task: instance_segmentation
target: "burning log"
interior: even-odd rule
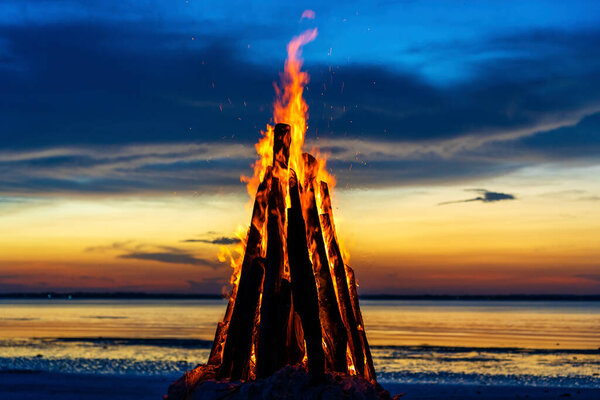
[[[360,310],[356,283],[353,270],[349,266],[344,264],[342,255],[337,240],[336,230],[333,221],[333,214],[331,206],[331,200],[327,183],[321,182],[322,207],[324,213],[321,217],[329,222],[330,241],[329,254],[334,254],[339,263],[335,269],[336,277],[341,276],[345,272],[346,279],[345,280],[349,295],[354,322],[349,324],[353,342],[358,344],[355,348],[356,359],[359,360],[359,364],[354,363],[360,375],[364,375],[368,379],[372,381],[376,380],[375,370],[369,346],[364,328],[364,324]],[[340,271],[340,267],[344,268],[344,272]],[[359,371],[361,363],[363,371]],[[347,302],[345,309],[348,310]]]
[[[225,319],[222,321],[218,322],[209,357],[207,364],[215,366],[219,366],[221,362],[223,346],[228,324]],[[229,303],[226,312],[230,309]]]
[[[335,279],[338,300],[340,307],[341,316],[349,333],[349,345],[352,358],[356,372],[360,375],[364,375],[364,357],[363,348],[359,334],[355,317],[351,302],[351,295],[349,291],[345,268],[341,252],[336,238],[331,209],[331,202],[328,187],[325,182],[320,182],[321,192],[321,198],[324,214],[321,215],[321,222],[323,230],[323,234],[326,242],[333,275]]]
[[[273,159],[273,166],[276,168],[280,168],[284,170],[288,170],[288,165],[290,153],[291,135],[291,127],[287,124],[279,123],[275,125],[274,134]]]
[[[282,297],[282,282],[284,262],[283,239],[284,214],[285,204],[278,178],[273,177],[268,202],[267,235],[267,257],[262,293],[262,302],[260,312],[260,318],[256,372],[257,377],[265,377],[270,375],[286,363],[281,354],[286,354],[286,329],[287,315],[282,315],[281,304],[287,300]]]
[[[344,262],[335,230],[328,186],[323,181],[315,188],[318,163],[310,154],[303,154],[304,168],[304,180],[301,186],[294,171],[288,169],[290,127],[279,123],[275,129],[273,145],[273,165],[267,172],[257,191],[252,218],[240,271],[239,283],[234,289],[224,320],[219,324],[209,363],[219,366],[217,378],[256,379],[267,377],[286,364],[297,365],[305,354],[308,371],[319,380],[327,370],[345,374],[350,370],[375,382],[375,373],[360,311],[353,272]],[[282,182],[288,182],[290,208],[285,212],[285,188]],[[264,246],[266,246],[266,258],[261,258]],[[321,214],[316,194],[320,195]],[[260,234],[266,231],[266,239]]]
[[[253,209],[252,218],[246,241],[246,250],[242,263],[239,282],[237,287],[232,292],[223,321],[218,324],[209,359],[209,364],[214,365],[218,365],[222,363],[223,353],[227,348],[226,338],[225,336],[229,325],[233,322],[234,326],[238,325],[237,320],[246,317],[240,312],[235,312],[237,295],[240,286],[247,285],[246,281],[249,279],[251,267],[255,258],[260,255],[261,233],[265,220],[267,205],[267,196],[271,181],[271,170],[269,169],[258,188]],[[234,349],[237,345],[230,341],[230,347]],[[243,297],[242,305],[247,299]],[[231,354],[229,354],[227,359],[231,359]],[[224,368],[227,370],[232,367],[229,366]]]
[[[315,184],[320,165],[310,154],[303,154],[304,179],[301,185],[294,170],[289,170],[290,126],[279,123],[275,128],[273,140],[273,166],[268,168],[257,192],[244,255],[239,270],[239,279],[233,289],[224,319],[218,326],[208,364],[218,367],[216,373],[217,379],[255,379],[266,378],[285,365],[299,365],[305,355],[308,372],[319,381],[328,372],[347,374],[349,370],[375,382],[375,373],[359,307],[353,271],[345,265],[335,230],[328,187],[326,183]],[[285,206],[287,193],[291,207],[286,211]],[[316,195],[320,195],[320,205]],[[290,187],[283,186],[286,181]]]
[[[302,363],[306,352],[305,345],[304,332],[302,326],[301,319],[295,307],[293,298],[294,298],[293,294],[294,290],[292,284],[292,307],[289,316],[287,336],[288,336],[287,360],[289,365],[294,365]]]
[[[346,349],[348,338],[347,332],[342,321],[331,275],[319,218],[313,184],[309,181],[304,193],[307,198],[308,207],[306,211],[307,234],[309,247],[312,251],[312,257],[315,274],[317,281],[320,317],[322,326],[324,343],[326,347],[327,362],[331,370],[346,373],[348,368],[346,357]]]
[[[308,251],[306,227],[302,214],[297,178],[295,173],[292,169],[289,181],[291,206],[288,210],[288,233],[287,238],[288,254],[294,306],[300,317],[305,341],[309,372],[313,377],[320,378],[324,373],[324,355],[322,343],[321,323],[319,319],[319,304],[315,278]]]
[[[350,294],[352,302],[352,306],[356,321],[357,321],[357,327],[360,334],[361,343],[364,351],[365,367],[365,377],[371,381],[376,381],[376,376],[372,357],[367,339],[361,312],[360,309],[356,282],[354,272],[350,266],[346,266],[346,273],[348,278]]]
[[[228,377],[236,380],[241,378],[245,367],[246,367],[250,358],[252,341],[253,327],[258,306],[260,291],[263,281],[265,265],[264,260],[258,257],[253,259],[251,267],[242,273],[244,279],[240,278],[235,305],[230,323],[222,360],[218,375],[219,379]]]

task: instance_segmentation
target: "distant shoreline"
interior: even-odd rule
[[[363,300],[420,300],[443,301],[600,301],[600,294],[592,295],[555,294],[539,295],[514,294],[508,295],[406,295],[384,294],[366,294],[358,297]],[[117,292],[113,293],[107,292],[46,292],[42,293],[0,293],[0,299],[54,299],[58,300],[83,299],[165,299],[216,300],[223,299],[223,295],[213,294],[187,294],[163,293]]]

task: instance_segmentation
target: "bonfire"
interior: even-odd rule
[[[301,48],[316,37],[318,31],[313,28],[294,38],[287,46],[287,58],[280,85],[275,85],[274,126],[268,125],[256,147],[259,156],[252,177],[241,177],[254,200],[250,227],[241,239],[237,254],[228,254],[232,265],[231,292],[224,318],[218,324],[208,362],[188,372],[169,389],[168,399],[208,398],[206,390],[203,395],[193,396],[203,382],[213,382],[210,390],[239,392],[243,381],[257,384],[264,390],[265,380],[274,376],[284,380],[303,380],[311,387],[357,378],[358,386],[377,388],[372,392],[383,391],[376,383],[376,376],[360,310],[354,273],[347,263],[348,255],[342,246],[336,233],[331,202],[336,179],[326,171],[326,159],[313,149],[314,155],[302,152],[307,128],[308,107],[302,93],[310,78],[302,69]],[[216,382],[226,383],[220,390],[214,389]],[[346,388],[357,385],[346,382]]]

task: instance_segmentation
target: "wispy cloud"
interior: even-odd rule
[[[216,260],[201,257],[187,250],[181,249],[177,247],[151,244],[141,243],[131,240],[130,241],[116,242],[106,245],[95,246],[86,248],[85,252],[111,252],[118,253],[115,258],[122,259],[130,259],[147,261],[151,261],[169,264],[179,264],[208,267],[216,269],[224,265]]]
[[[125,259],[133,259],[149,261],[153,261],[171,264],[180,264],[200,266],[206,266],[214,268],[220,265],[212,261],[197,257],[185,252],[177,251],[179,252],[135,252],[119,255],[118,258]]]
[[[239,242],[239,239],[235,237],[228,237],[222,236],[224,237],[220,237],[212,239],[189,239],[183,240],[180,242],[185,243],[202,243],[209,244],[226,245],[235,244]]]
[[[250,173],[250,165],[256,158],[254,146],[250,143],[225,141],[201,143],[148,143],[121,145],[113,144],[100,148],[94,145],[6,151],[0,151],[0,194],[7,196],[32,196],[71,193],[98,194],[164,193],[186,191],[202,193],[214,192],[216,188],[241,189],[239,176]],[[326,137],[319,140],[307,138],[305,149],[319,148],[328,155],[329,163],[342,184],[348,183],[354,186],[378,186],[420,181],[424,178],[436,178],[448,180],[501,174],[507,169],[519,168],[539,161],[538,153],[528,158],[523,151],[499,157],[495,154],[497,146],[556,128],[576,126],[590,112],[600,111],[600,107],[580,109],[528,127],[498,129],[482,134],[466,132],[456,137],[424,140],[386,140],[379,138]]]

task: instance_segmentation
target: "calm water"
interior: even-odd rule
[[[380,382],[419,382],[509,384],[600,387],[600,302],[386,301],[362,301],[361,306]],[[218,300],[0,300],[0,369],[12,369],[176,376],[207,359],[216,323],[223,315],[226,302]]]

